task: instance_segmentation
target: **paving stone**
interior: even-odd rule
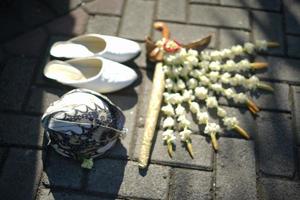
[[[146,68],[148,64],[147,60],[146,49],[145,43],[139,43],[139,44],[141,48],[141,53],[137,58],[135,61],[135,62],[138,66],[138,67],[142,68]]]
[[[127,0],[123,16],[122,23],[120,30],[120,34],[119,35],[126,38],[140,40],[144,40],[145,36],[149,35],[152,28],[152,21],[154,10],[154,8],[155,2],[151,1],[143,1]]]
[[[65,157],[57,153],[49,146],[50,149],[49,149],[47,157],[48,157],[45,166],[43,174],[42,183],[47,187],[53,187],[57,186],[69,188],[77,188],[77,189],[81,187],[81,180],[83,176],[83,170],[81,167],[81,163]]]
[[[215,4],[219,4],[219,0],[190,0],[190,3],[202,3]]]
[[[84,33],[85,31],[89,16],[88,15],[82,8],[77,8],[79,9],[74,10],[67,14],[61,17],[56,19],[48,24],[46,26],[50,34],[71,35],[79,35]]]
[[[81,5],[82,0],[52,0],[50,1],[46,0],[42,0],[44,3],[50,7],[59,15],[65,14],[72,10],[76,8]]]
[[[300,184],[297,182],[275,179],[267,178],[265,178],[261,180],[262,184],[262,198],[268,200],[281,200],[296,199],[300,199]]]
[[[55,17],[55,13],[54,13],[47,7],[42,3],[41,3],[37,0],[29,0],[25,1],[19,1],[20,13],[23,23],[28,27],[33,27],[39,25],[48,21],[54,18]]]
[[[31,88],[29,100],[27,105],[26,106],[26,111],[42,114],[44,113],[51,103],[52,103],[57,100],[64,94],[68,92],[67,90],[63,90],[48,88],[44,88],[34,87],[34,86]]]
[[[272,113],[262,112],[257,120],[258,136],[257,142],[258,146],[259,162],[259,166],[261,171],[267,174],[283,176],[292,177],[295,171],[294,149],[293,144],[293,131],[292,131],[290,115],[286,114]]]
[[[87,11],[90,14],[106,14],[121,15],[124,2],[124,0],[109,0],[111,1],[103,0],[95,0],[97,1],[92,1],[85,4],[83,6]]]
[[[0,83],[0,92],[1,104],[0,108],[3,109],[17,110],[21,110],[22,106],[27,94],[31,81],[37,61],[35,59],[31,59],[16,57],[18,58],[13,58],[8,61],[5,66],[1,74]]]
[[[158,3],[157,15],[157,19],[161,20],[176,21],[181,22],[185,22],[186,18],[186,1],[178,0],[160,0]]]
[[[49,189],[44,188],[39,190],[37,196],[36,200],[112,200],[116,198],[108,198],[100,196],[93,196],[82,194],[77,194],[73,192],[66,192],[56,191],[52,191]],[[121,199],[117,199],[115,200],[119,200]]]
[[[9,53],[17,55],[29,56],[38,57],[45,46],[48,38],[47,33],[41,28],[39,28],[24,34],[11,41],[7,42],[4,46],[5,50]]]
[[[249,0],[245,1],[233,0],[221,0],[221,5],[225,5],[242,7],[259,9],[270,10],[274,10],[278,11],[280,10],[280,6],[281,4],[280,0],[271,1],[265,0]]]
[[[267,56],[269,57],[263,56],[265,57],[258,57],[255,59],[259,62],[267,62],[269,65],[268,69],[260,71],[256,74],[258,77],[272,80],[283,81],[293,83],[298,83],[300,82],[299,78],[300,74],[300,61],[295,59],[292,59],[275,57]]]
[[[199,5],[193,4],[195,5],[190,5],[190,17],[189,22],[199,24],[228,27],[237,28],[249,29],[250,27],[249,20],[249,16],[247,10],[232,8],[217,7],[209,6]]]
[[[246,31],[229,30],[227,29],[220,29],[220,48],[228,48],[234,45],[241,44],[242,44],[249,41],[250,37],[250,33]]]
[[[299,24],[300,18],[300,14],[299,9],[300,11],[300,5],[299,1],[283,0],[283,4],[285,19],[286,32],[289,33],[299,34],[300,32],[300,28]]]
[[[139,169],[136,163],[130,161],[114,160],[102,159],[95,162],[95,167],[90,171],[89,175],[88,186],[88,190],[93,191],[102,192],[112,194],[117,194],[123,196],[138,198],[165,199],[167,198],[170,167],[154,165],[150,165],[147,172],[139,172]]]
[[[256,199],[256,184],[255,161],[255,157],[254,146],[253,142],[244,140],[225,138],[219,138],[220,149],[217,154],[216,185],[216,199]]]
[[[298,46],[299,48],[300,42],[300,37],[292,36],[287,36],[288,48],[288,55],[291,56],[296,57],[300,57],[300,52]]]
[[[35,150],[19,149],[11,148],[7,159],[3,167],[0,180],[0,194],[2,199],[12,199],[17,200],[32,199],[35,197],[36,191],[38,187],[43,166],[42,161],[42,152],[39,150]]]
[[[120,19],[121,18],[109,16],[95,16],[90,18],[87,27],[87,33],[94,33],[106,35],[117,35],[118,28]],[[109,2],[108,0],[107,2]]]
[[[189,200],[208,199],[212,199],[211,189],[212,173],[208,172],[191,170],[181,169],[174,169],[173,179],[171,183],[171,186],[170,199],[184,199]]]
[[[286,111],[289,111],[290,109],[289,92],[289,88],[287,84],[275,83],[267,83],[270,85],[274,88],[274,92],[270,93],[271,92],[266,92],[262,91],[262,90],[257,92],[257,96],[256,97],[254,94],[253,99],[258,106],[259,108],[270,109]]]
[[[254,40],[260,40],[275,41],[279,43],[281,47],[277,48],[271,49],[266,53],[275,54],[283,54],[284,48],[284,43],[283,41],[284,35],[282,31],[283,30],[282,23],[282,17],[280,14],[267,12],[258,11],[254,11],[252,12],[253,22],[253,34]]]
[[[170,158],[167,151],[167,147],[164,143],[162,139],[162,131],[158,130],[160,131],[156,131],[156,135],[153,141],[154,146],[152,151],[151,158],[152,161],[172,166],[177,166],[189,168],[212,170],[212,159],[213,151],[209,141],[207,138],[200,135],[195,135],[197,134],[192,135],[192,142],[194,154],[195,158],[193,160],[190,156],[184,145],[180,140],[179,136],[177,137],[175,146],[176,146],[174,153],[173,158]],[[143,129],[138,129],[137,135],[138,135],[136,143],[135,148],[134,158],[138,158],[142,142],[144,132]]]
[[[194,41],[205,37],[213,33],[213,37],[209,46],[210,47],[214,48],[216,44],[215,41],[216,41],[215,36],[216,30],[215,28],[203,27],[192,25],[186,25],[171,23],[166,24],[169,28],[171,33],[171,37],[176,40],[180,43],[187,44]],[[161,32],[155,31],[154,35],[154,39],[157,40],[161,39],[162,35],[161,36]]]
[[[292,109],[293,119],[293,127],[295,131],[296,135],[296,140],[298,145],[300,145],[300,87],[298,86],[292,86],[293,105]]]
[[[1,132],[0,141],[2,143],[8,144],[27,145],[37,146],[41,147],[43,143],[43,131],[40,124],[40,119],[41,118],[22,115],[6,114],[1,114],[0,117],[1,120],[0,125],[0,134]]]
[[[136,124],[137,104],[137,100],[138,100],[136,95],[126,96],[115,94],[107,94],[108,98],[114,103],[122,109],[126,119],[124,127],[128,128],[127,136],[122,140],[116,144],[116,145],[112,150],[108,152],[108,156],[113,157],[121,158],[125,158],[129,157],[130,153],[129,151],[132,138],[136,135]]]

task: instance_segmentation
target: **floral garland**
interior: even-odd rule
[[[249,134],[244,129],[240,127],[239,122],[236,117],[232,116],[228,113],[219,105],[219,101],[217,97],[222,96],[229,100],[233,100],[236,104],[246,104],[250,111],[255,114],[260,110],[251,99],[243,92],[239,92],[234,88],[238,87],[244,90],[249,90],[264,89],[269,91],[273,91],[272,87],[260,81],[258,77],[254,75],[249,75],[249,71],[267,67],[267,63],[262,63],[258,62],[252,63],[247,59],[241,59],[245,56],[254,54],[259,51],[265,51],[270,47],[278,47],[277,43],[262,41],[257,41],[253,43],[246,42],[243,46],[239,45],[234,46],[229,49],[206,51],[199,52],[195,50],[183,48],[176,41],[163,38],[155,43],[164,52],[163,63],[163,68],[165,75],[165,81],[164,104],[161,109],[164,115],[163,120],[163,140],[167,144],[169,156],[172,156],[177,133],[181,141],[185,143],[192,158],[194,157],[192,147],[191,136],[193,132],[190,128],[191,123],[187,118],[187,109],[194,115],[198,125],[205,125],[204,134],[210,136],[213,148],[218,151],[217,135],[222,132],[221,128],[223,126],[228,130],[234,130],[245,138],[250,139]],[[222,121],[221,126],[217,123],[211,122],[208,111],[214,109],[217,111],[217,115]],[[199,105],[204,105],[204,109]]]

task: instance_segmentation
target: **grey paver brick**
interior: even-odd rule
[[[147,61],[146,48],[145,43],[139,43],[139,44],[141,48],[141,54],[136,58],[135,62],[138,66],[138,67],[142,68],[146,68],[148,64]]]
[[[292,109],[293,119],[293,127],[295,131],[296,135],[296,140],[298,145],[300,145],[300,87],[296,86],[292,86],[293,105]]]
[[[287,36],[288,55],[291,56],[296,57],[300,57],[299,44],[300,46],[300,37],[292,36]]]
[[[53,187],[58,186],[70,188],[80,188],[81,186],[81,180],[83,176],[83,170],[81,167],[81,163],[69,158],[64,157],[61,155],[57,153],[49,146],[50,150],[47,156],[48,157],[45,164],[42,181],[43,185],[47,187]]]
[[[292,177],[295,171],[294,149],[293,144],[293,133],[291,125],[291,120],[289,115],[287,114],[272,113],[262,112],[257,120],[258,135],[257,139],[259,159],[259,166],[260,170],[267,174],[283,176]]]
[[[6,161],[3,167],[1,175],[0,184],[0,194],[2,199],[12,199],[16,200],[33,199],[35,196],[37,188],[39,183],[42,170],[43,166],[42,161],[42,151],[38,150],[34,150],[22,149],[11,148]]]
[[[25,145],[29,145],[41,147],[43,144],[43,130],[42,130],[39,117],[34,117],[22,115],[6,114],[1,114],[0,117],[1,121],[0,122],[0,141],[1,143],[10,144]]]
[[[260,11],[254,11],[252,12],[253,22],[253,36],[254,40],[261,40],[274,41],[279,43],[281,47],[268,50],[268,53],[273,54],[283,54],[284,46],[284,44],[283,39],[284,35],[282,31],[283,30],[282,23],[282,16],[279,14],[275,13],[271,13]]]
[[[192,142],[194,154],[195,158],[193,160],[190,156],[185,147],[181,142],[179,136],[177,137],[176,142],[176,148],[174,149],[174,153],[173,158],[170,158],[167,151],[167,147],[164,143],[162,139],[162,131],[158,131],[153,141],[153,145],[154,144],[151,156],[151,160],[157,162],[173,166],[178,166],[190,168],[211,170],[212,166],[212,148],[209,142],[205,137],[198,135],[192,135]],[[138,129],[137,135],[138,135],[135,147],[134,157],[138,159],[143,137],[143,129]]]
[[[234,45],[241,44],[242,44],[249,41],[250,37],[250,33],[246,31],[229,30],[227,29],[220,29],[220,48],[228,48]]]
[[[219,26],[222,26],[236,28],[240,28],[249,29],[250,27],[249,20],[249,16],[247,10],[232,8],[217,7],[209,6],[199,5],[193,4],[195,5],[190,5],[190,17],[189,22],[200,24]]]
[[[191,170],[181,169],[174,169],[174,173],[172,177],[170,197],[170,199],[184,199],[189,200],[208,199],[212,199],[211,189],[212,173],[208,172]]]
[[[276,179],[269,178],[265,178],[261,180],[262,184],[262,198],[268,200],[282,200],[295,199],[299,199],[300,197],[300,184],[296,182],[289,181]]]
[[[280,9],[280,4],[281,4],[280,0],[268,1],[270,0],[249,0],[245,1],[233,0],[221,0],[221,5],[225,5],[234,6],[243,7],[252,8],[268,10],[274,10],[279,11]]]
[[[120,30],[120,36],[126,38],[140,40],[144,40],[145,36],[149,35],[152,28],[152,21],[154,10],[154,8],[155,2],[151,1],[143,1],[127,0],[123,16],[122,23]]]
[[[265,57],[257,57],[257,61],[261,61],[269,63],[269,66],[267,70],[261,71],[257,74],[258,77],[265,78],[272,80],[276,80],[294,83],[299,83],[300,81],[299,77],[300,75],[300,70],[299,65],[300,67],[300,61],[295,59],[282,58],[276,57],[270,57],[272,56],[267,57],[263,56]]]
[[[219,4],[219,0],[190,0],[191,3],[204,3],[215,4]]]
[[[185,25],[172,23],[168,23],[167,26],[169,27],[171,34],[171,38],[175,39],[176,40],[180,43],[187,44],[191,42],[202,38],[211,34],[213,34],[213,35],[210,46],[208,47],[215,47],[215,40],[216,42],[215,36],[216,30],[215,28],[203,27],[192,25]],[[155,31],[154,35],[154,39],[156,40],[161,39],[162,36],[160,32],[156,31]]]
[[[157,15],[157,19],[162,20],[176,21],[181,22],[185,22],[186,18],[186,1],[178,0],[161,0],[158,2]]]
[[[24,34],[11,41],[7,42],[4,47],[7,52],[10,53],[18,55],[31,56],[37,57],[40,56],[40,53],[43,52],[43,48],[45,47],[47,39],[47,33],[41,28],[39,28]]]
[[[108,0],[110,1],[104,0],[98,0],[96,1],[92,1],[85,4],[83,6],[87,11],[90,14],[108,14],[121,15],[124,2],[124,0]]]
[[[220,138],[219,141],[220,145],[220,149],[217,154],[216,185],[216,199],[256,199],[256,184],[255,161],[255,157],[254,146],[253,142],[244,140],[225,138]]]
[[[52,103],[60,98],[63,94],[67,92],[67,90],[53,89],[44,88],[34,87],[34,86],[31,88],[29,100],[27,105],[26,106],[26,111],[37,113],[41,114],[44,113],[51,103]]]
[[[53,191],[50,191],[52,190],[47,188],[43,188],[38,191],[38,192],[36,200],[115,200],[113,199],[118,200],[120,199],[101,197],[103,196],[92,196],[84,194],[79,194],[72,192]]]
[[[267,83],[270,85],[274,88],[274,92],[266,92],[262,90],[258,91],[258,95],[253,97],[254,101],[255,101],[259,108],[270,109],[274,109],[278,110],[289,111],[290,109],[289,92],[289,88],[287,84],[275,83]]]
[[[17,57],[9,60],[6,64],[2,72],[0,80],[0,87],[1,109],[21,110],[22,104],[26,97],[31,81],[37,62],[35,59],[30,59]]]
[[[150,165],[146,173],[140,172],[136,163],[130,161],[114,160],[103,159],[96,162],[94,167],[89,174],[88,186],[88,190],[107,193],[112,194],[118,194],[122,196],[126,196],[138,198],[165,199],[167,196],[168,185],[169,179],[169,167],[154,165]]]
[[[50,34],[71,35],[79,35],[84,33],[85,31],[89,16],[88,15],[82,8],[78,8],[65,15],[61,17],[56,19],[45,26]]]
[[[108,35],[116,35],[117,33],[120,19],[118,17],[106,16],[95,16],[90,18],[87,27],[87,33],[94,33]]]
[[[287,33],[291,33],[298,34],[300,33],[300,28],[299,24],[300,18],[300,11],[299,13],[300,7],[300,3],[297,1],[283,0],[284,13],[285,17],[285,21],[286,29]]]
[[[45,0],[41,0],[44,1],[46,5],[48,5],[59,15],[61,15],[67,13],[72,10],[81,5],[82,0],[53,0],[49,1]]]

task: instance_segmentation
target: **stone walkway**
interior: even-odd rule
[[[295,0],[253,0],[249,1],[223,0],[98,0],[91,1],[69,0],[27,0],[19,1],[8,0],[0,2],[0,19],[1,23],[0,42],[0,199],[7,200],[63,200],[134,199],[196,199],[300,199],[300,47],[300,2]],[[275,87],[275,94],[264,93],[254,99],[262,110],[256,118],[243,108],[227,105],[227,109],[238,116],[244,128],[251,134],[252,140],[247,141],[230,132],[220,137],[220,153],[214,153],[207,138],[201,135],[192,136],[196,159],[190,158],[184,148],[178,143],[174,159],[169,159],[159,131],[157,136],[149,168],[146,172],[137,170],[137,158],[142,136],[144,121],[151,85],[153,66],[145,61],[145,51],[134,61],[126,64],[138,73],[139,79],[133,86],[116,93],[108,94],[109,98],[123,109],[127,120],[126,125],[129,129],[129,136],[114,148],[105,159],[98,159],[91,171],[81,169],[80,164],[60,156],[45,147],[43,131],[40,124],[40,117],[49,104],[71,89],[42,77],[42,70],[49,58],[49,48],[53,42],[85,33],[97,33],[115,35],[135,40],[140,43],[144,51],[143,37],[150,35],[157,39],[161,35],[151,29],[152,23],[159,20],[167,22],[175,39],[181,42],[188,42],[213,32],[214,38],[210,47],[218,49],[246,41],[258,39],[267,39],[280,42],[281,47],[256,59],[270,62],[269,70],[258,75]]]

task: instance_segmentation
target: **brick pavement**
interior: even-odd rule
[[[29,200],[124,199],[293,199],[300,199],[300,48],[300,28],[299,1],[291,0],[253,0],[247,1],[227,0],[57,0],[32,0],[28,1],[6,1],[0,4],[1,37],[0,42],[0,94],[1,98],[0,115],[0,199]],[[167,22],[175,38],[182,42],[188,42],[213,32],[214,38],[209,48],[222,48],[245,41],[264,38],[276,40],[281,43],[281,48],[257,57],[256,60],[265,60],[270,63],[269,70],[259,73],[259,77],[273,85],[276,90],[273,94],[262,93],[255,99],[263,110],[256,118],[243,108],[224,102],[227,110],[238,115],[242,125],[250,132],[252,139],[248,141],[229,131],[219,139],[221,148],[218,154],[213,152],[207,139],[202,135],[194,135],[195,160],[191,159],[178,141],[175,157],[170,159],[161,140],[161,131],[158,132],[148,171],[138,171],[137,158],[142,136],[154,65],[145,60],[144,36],[149,34],[158,39],[159,34],[151,29],[152,22],[159,20]],[[126,63],[138,73],[139,79],[129,88],[107,95],[110,99],[122,108],[126,117],[126,125],[129,129],[129,135],[107,154],[106,158],[95,161],[95,167],[90,171],[81,169],[79,163],[58,155],[51,149],[47,149],[43,142],[44,136],[39,120],[48,105],[72,88],[45,79],[42,75],[43,67],[49,59],[49,47],[56,41],[66,39],[86,32],[116,35],[135,40],[141,44],[143,52],[136,60]],[[193,124],[193,130],[198,131],[198,127]]]

